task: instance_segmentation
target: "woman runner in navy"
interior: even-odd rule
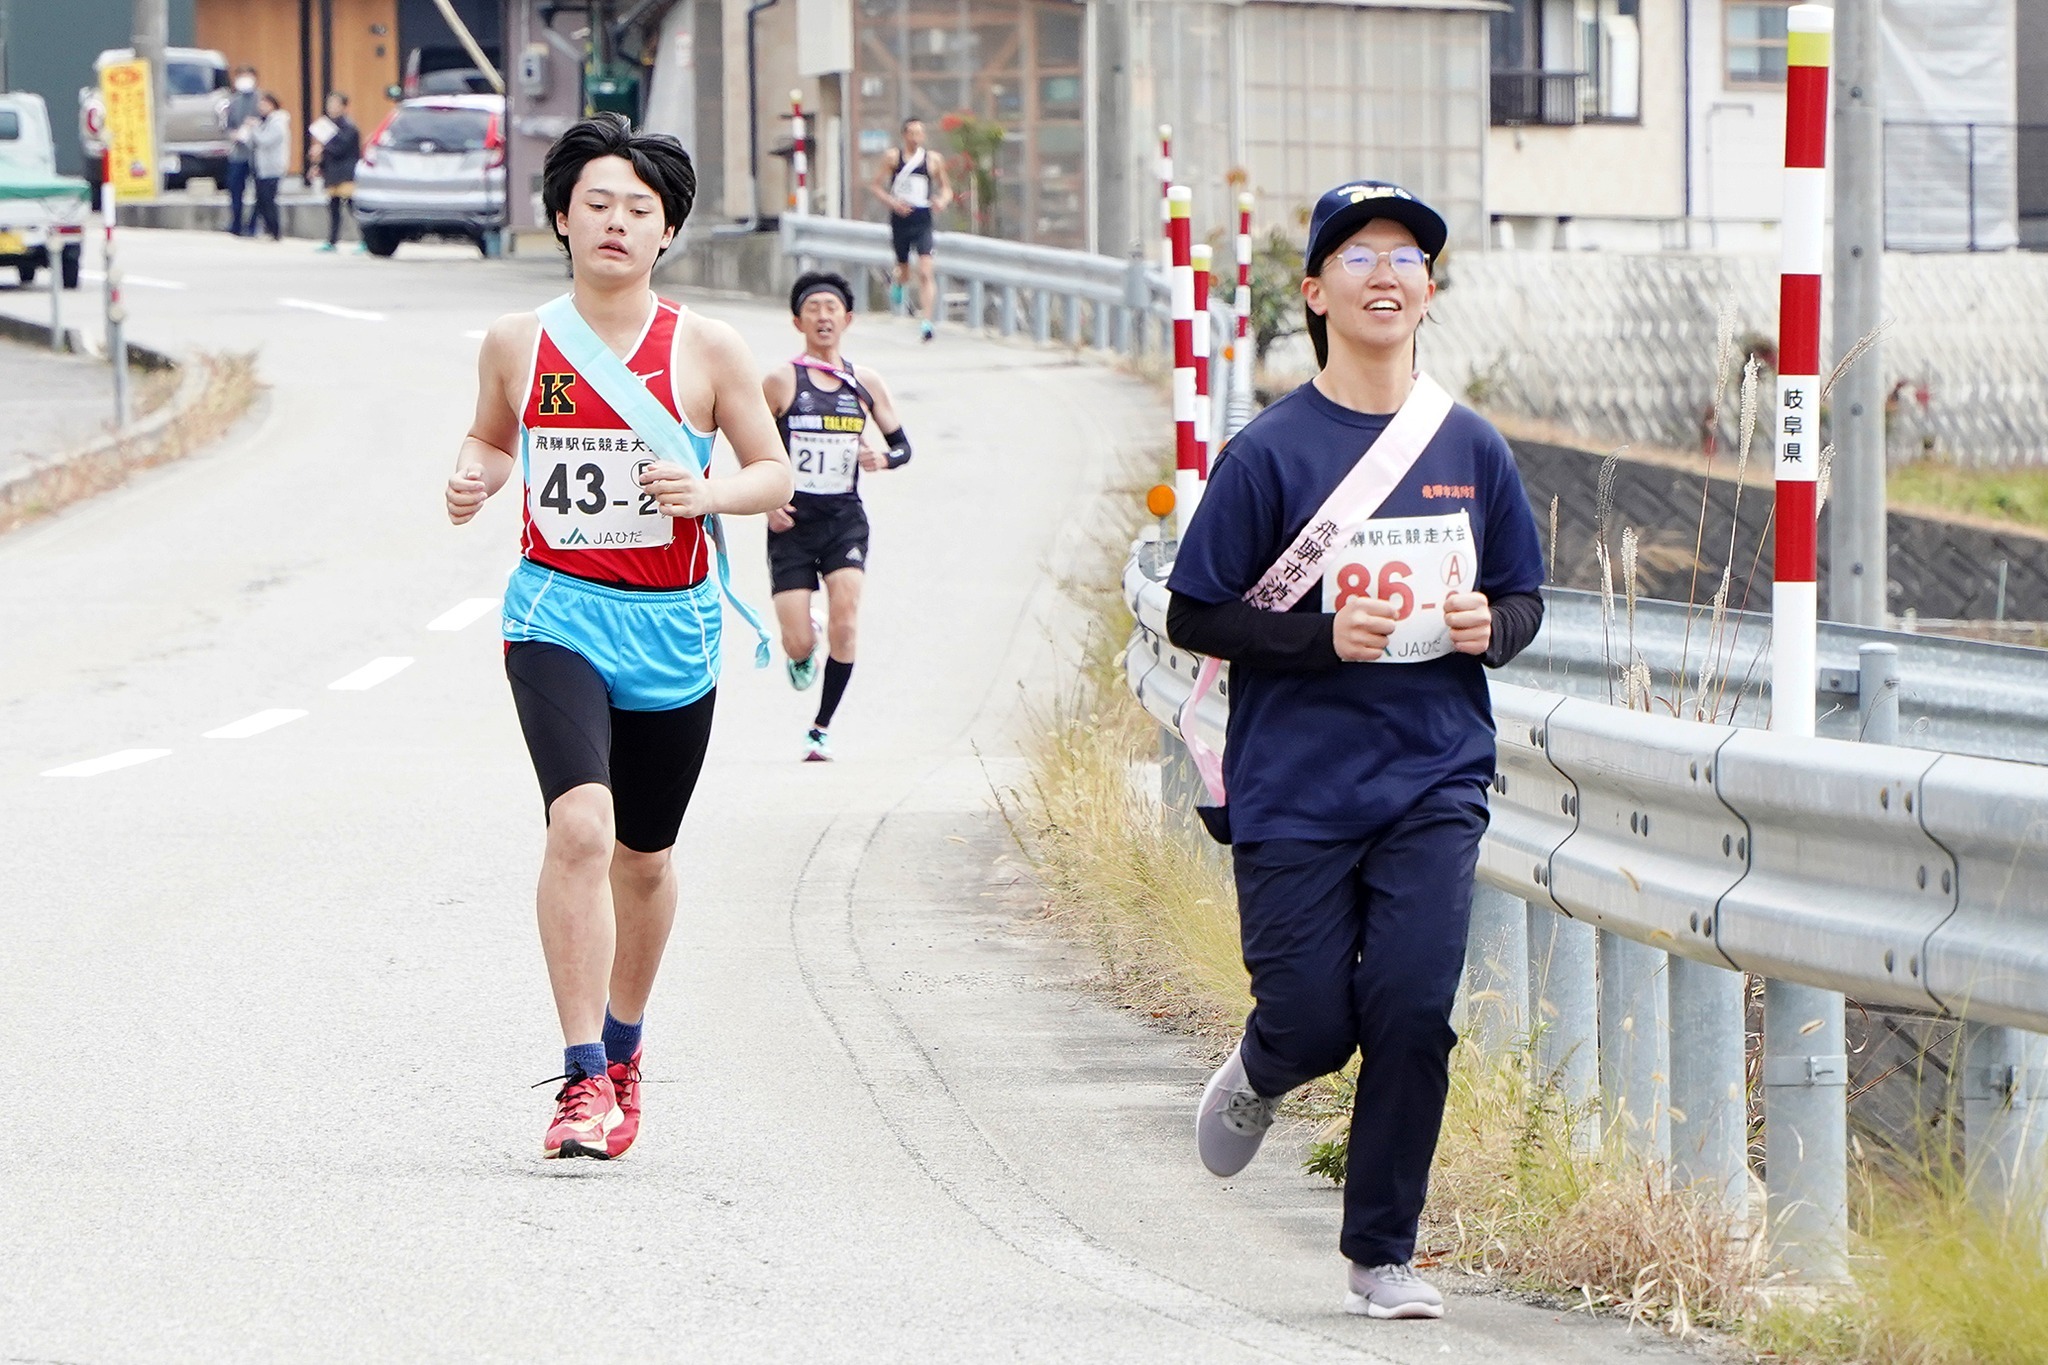
[[[1496,756],[1484,666],[1502,666],[1528,644],[1541,622],[1542,561],[1536,523],[1506,443],[1489,424],[1414,371],[1415,337],[1433,297],[1432,267],[1448,236],[1440,216],[1396,186],[1362,180],[1323,195],[1312,216],[1302,289],[1320,374],[1260,414],[1228,446],[1189,525],[1170,575],[1169,635],[1176,644],[1230,663],[1228,739],[1222,769],[1228,804],[1203,816],[1232,845],[1243,951],[1255,1002],[1239,1047],[1209,1081],[1197,1113],[1198,1152],[1215,1175],[1233,1176],[1252,1159],[1284,1094],[1361,1056],[1348,1159],[1341,1250],[1349,1262],[1346,1311],[1385,1318],[1442,1316],[1442,1298],[1410,1265],[1447,1090],[1451,1008],[1464,961],[1471,886]],[[1354,522],[1337,522],[1354,467],[1383,475]],[[1278,585],[1306,578],[1319,586],[1280,611]]]
[[[565,1081],[543,1144],[544,1156],[619,1157],[639,1128],[641,1021],[677,908],[671,850],[704,760],[714,704],[721,632],[718,556],[705,520],[718,514],[765,513],[789,500],[790,469],[756,382],[753,359],[735,331],[654,295],[651,271],[691,209],[696,175],[681,145],[665,135],[634,135],[623,119],[606,114],[571,126],[550,148],[543,169],[543,202],[574,276],[570,299],[497,320],[481,348],[478,408],[445,493],[449,519],[460,526],[518,470],[524,490],[521,557],[504,594],[505,665],[547,812],[547,839],[537,895],[540,933],[565,1042]],[[645,431],[598,392],[607,381],[628,408],[638,384],[659,404],[660,437],[693,457],[676,464],[651,448]],[[707,476],[713,431],[725,433],[742,467],[732,476]]]

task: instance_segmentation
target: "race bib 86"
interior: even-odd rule
[[[1416,663],[1438,658],[1453,652],[1449,629],[1444,618],[1444,601],[1450,593],[1476,590],[1477,556],[1467,511],[1447,515],[1370,520],[1341,532],[1326,557],[1323,581],[1323,607],[1334,613],[1353,597],[1379,598],[1394,605],[1396,626],[1379,663]]]

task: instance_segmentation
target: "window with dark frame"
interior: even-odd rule
[[[1727,82],[1733,86],[1780,85],[1786,83],[1789,0],[1725,0],[1725,70]]]

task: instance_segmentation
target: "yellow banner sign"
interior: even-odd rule
[[[105,138],[108,151],[107,177],[119,200],[150,199],[158,194],[158,179],[152,124],[153,105],[149,62],[138,60],[107,65],[101,71],[101,95],[105,119]]]

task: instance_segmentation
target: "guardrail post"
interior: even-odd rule
[[[1044,345],[1050,341],[1051,318],[1050,313],[1050,301],[1045,289],[1033,290],[1031,304],[1032,323],[1034,340],[1037,344]]]
[[[1134,254],[1127,265],[1125,280],[1125,320],[1123,326],[1126,336],[1122,350],[1131,355],[1143,354],[1146,346],[1146,323],[1150,299],[1150,284],[1146,263],[1142,255]]]
[[[1081,300],[1078,295],[1068,294],[1062,298],[1062,340],[1067,346],[1078,349],[1085,345],[1085,336],[1082,329],[1082,317]]]
[[[1674,1188],[1700,1188],[1715,1197],[1738,1219],[1746,1210],[1748,1193],[1745,1052],[1746,1022],[1745,979],[1741,973],[1671,954],[1669,961],[1670,1140]]]
[[[1528,995],[1530,987],[1528,906],[1522,899],[1483,882],[1474,881],[1463,991],[1463,1019],[1460,1031],[1468,1033],[1484,1056],[1497,1057],[1511,1052],[1528,1029]]]
[[[1173,731],[1162,725],[1159,729],[1159,750],[1161,766],[1161,795],[1164,817],[1172,830],[1184,833],[1195,832],[1196,819],[1194,811],[1202,792],[1200,775],[1185,745]]]
[[[1597,933],[1591,926],[1556,912],[1548,906],[1530,903],[1527,912],[1530,1014],[1537,1083],[1554,1088],[1574,1120],[1588,1112],[1597,1096]],[[1580,1144],[1589,1146],[1595,1134],[1591,1124],[1579,1127]]]
[[[1897,647],[1889,644],[1872,643],[1859,646],[1858,697],[1860,722],[1859,738],[1865,742],[1891,745],[1897,742],[1899,710],[1899,676]]]
[[[1000,296],[998,312],[998,329],[1001,336],[1007,338],[1015,334],[1018,306],[1018,289],[1012,285],[1004,285]]]
[[[1118,350],[1116,309],[1112,305],[1098,300],[1091,304],[1095,348],[1103,350]]]
[[[1669,1019],[1667,955],[1662,951],[1609,932],[1599,934],[1599,1073],[1607,1129],[1653,1165],[1668,1166],[1670,1150],[1669,1107]]]
[[[986,329],[986,287],[983,281],[977,278],[969,281],[968,292],[968,327],[977,333]]]
[[[1846,1064],[1843,995],[1771,979],[1765,986],[1763,1071],[1768,1232],[1783,1267],[1806,1280],[1837,1281],[1846,1274]]]
[[[1966,1167],[1971,1198],[1995,1221],[2023,1212],[2039,1215],[2039,1200],[2048,1195],[2048,1039],[2016,1029],[1964,1023],[1962,1094]]]

